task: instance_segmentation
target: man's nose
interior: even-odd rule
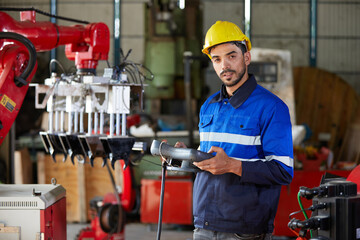
[[[230,64],[229,63],[225,58],[222,62],[222,70],[229,69],[230,68]]]

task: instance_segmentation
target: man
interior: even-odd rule
[[[193,204],[194,226],[194,239],[270,239],[274,228],[274,220],[278,205],[281,187],[291,182],[293,175],[293,152],[290,117],[287,106],[276,96],[257,84],[254,76],[248,73],[248,69],[251,59],[250,51],[251,47],[250,41],[234,23],[223,21],[218,21],[207,31],[203,53],[208,55],[218,76],[223,83],[221,90],[208,98],[201,108],[199,125],[200,139],[200,151],[214,153],[214,157],[194,164],[202,170],[197,174],[194,184]],[[184,143],[177,143],[176,147],[185,147]]]

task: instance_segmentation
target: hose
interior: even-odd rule
[[[306,220],[309,219],[307,214],[305,210],[301,201],[301,192],[299,191],[297,196],[298,202],[302,212],[303,212],[303,214]],[[312,239],[312,230],[310,230],[310,235]]]
[[[11,32],[0,32],[0,39],[12,39],[17,41],[21,43],[28,49],[29,53],[29,62],[24,71],[19,77],[15,77],[14,80],[16,86],[21,87],[28,84],[29,83],[25,80],[28,78],[35,67],[36,63],[36,50],[34,46],[31,41],[27,38],[19,34]]]

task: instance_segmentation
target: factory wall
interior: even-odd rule
[[[251,39],[254,47],[264,48],[287,49],[291,51],[292,55],[292,64],[295,66],[309,66],[309,28],[310,24],[309,7],[308,1],[253,1],[251,15]]]
[[[358,23],[360,19],[360,3],[356,1],[317,0],[317,19],[316,32],[317,36],[316,49],[316,67],[336,74],[342,78],[355,89],[358,94],[360,94],[360,61],[358,56],[360,55],[360,25]],[[301,66],[310,66],[310,7],[311,1],[307,0],[251,0],[251,24],[250,28],[251,32],[250,36],[253,47],[263,48],[284,49],[290,50],[292,55],[292,64],[294,67]],[[227,20],[232,21],[237,24],[244,30],[243,16],[244,16],[244,1],[232,0],[221,1],[219,0],[203,0],[204,16],[204,36],[208,28],[217,20]],[[207,83],[216,83],[215,74],[210,67],[207,71]]]
[[[360,4],[356,1],[333,1],[317,0],[317,25],[315,30],[317,35],[316,52],[316,67],[329,71],[338,75],[346,81],[360,94],[360,74],[359,69],[360,65],[360,61],[358,57],[360,54],[360,47],[359,43],[360,35],[360,27],[357,23],[360,19]],[[252,5],[251,39],[254,45],[258,47],[288,49],[292,52],[292,61],[294,66],[310,66],[310,55],[310,1],[306,0],[290,1],[285,0],[275,1],[253,0]]]
[[[360,25],[356,24],[360,19],[360,5],[359,1],[317,0],[317,48],[316,67],[329,71],[338,75],[346,81],[360,94],[360,61],[358,57],[360,53]],[[292,52],[292,66],[310,66],[310,7],[311,1],[307,0],[251,0],[251,40],[254,47],[263,48],[288,49]],[[121,46],[125,53],[132,48],[131,60],[144,63],[145,55],[145,7],[152,1],[146,0],[121,0]],[[113,37],[113,31],[114,1],[110,0],[74,0],[57,0],[57,7],[58,15],[94,22],[104,21],[109,27]],[[202,0],[203,18],[203,35],[205,36],[206,30],[217,20],[225,20],[232,21],[244,29],[244,0]],[[0,0],[0,6],[7,7],[33,7],[50,12],[50,0],[29,1],[21,0],[6,1]],[[206,82],[210,88],[210,92],[217,90],[220,85],[210,66],[206,72]],[[58,50],[58,57],[68,69],[72,63],[65,59],[62,46]],[[113,42],[111,42],[109,61],[111,65],[114,58]],[[75,23],[58,20],[59,25],[71,25]],[[37,20],[42,21],[47,21],[49,17],[38,15]],[[99,71],[108,65],[102,61],[99,65]],[[10,15],[18,17],[18,12],[10,12]]]
[[[360,1],[325,1],[319,1],[318,12],[318,62],[317,66],[320,68],[326,69],[340,76],[355,88],[356,92],[360,95],[360,46],[359,42],[360,38],[360,25],[358,24],[360,21]]]

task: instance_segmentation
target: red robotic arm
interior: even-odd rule
[[[43,51],[47,51],[62,45],[66,45],[65,55],[71,60],[75,60],[76,69],[95,69],[99,60],[107,60],[109,49],[109,28],[103,23],[91,23],[85,26],[81,25],[69,26],[59,26],[50,22],[36,22],[36,11],[26,11],[20,13],[20,21],[16,21],[7,14],[3,12],[0,12],[0,21],[2,24],[0,27],[0,32],[14,32],[26,37],[31,41],[38,52]]]
[[[22,104],[30,82],[36,71],[36,52],[47,51],[62,45],[66,45],[65,49],[65,53],[68,59],[74,60],[79,73],[95,73],[96,68],[99,60],[107,60],[109,49],[109,28],[103,23],[92,23],[85,26],[81,25],[67,26],[60,26],[50,22],[36,22],[36,11],[26,11],[20,13],[20,21],[17,21],[4,12],[0,12],[0,20],[1,24],[0,29],[0,145],[7,134],[17,115]]]

